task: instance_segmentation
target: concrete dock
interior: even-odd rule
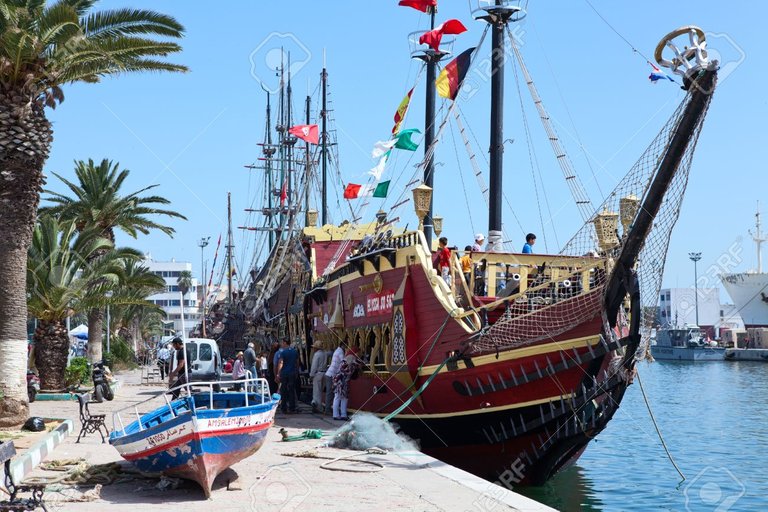
[[[234,465],[217,478],[211,500],[206,500],[201,489],[194,483],[183,481],[163,481],[156,479],[132,478],[103,486],[98,493],[91,492],[91,501],[72,501],[93,487],[86,486],[76,489],[49,490],[45,495],[51,511],[121,511],[182,509],[186,511],[349,511],[394,509],[412,511],[466,511],[487,512],[510,511],[549,511],[553,509],[418,452],[379,454],[371,454],[328,448],[316,448],[322,442],[315,439],[281,443],[280,427],[292,434],[298,434],[307,429],[335,430],[341,423],[313,413],[303,413],[285,416],[279,413],[263,448],[253,456]],[[83,458],[92,464],[119,462],[124,468],[129,466],[108,443],[102,444],[99,434],[91,434],[76,444],[75,440],[80,427],[77,402],[40,401],[31,404],[31,414],[38,416],[74,419],[75,432],[64,440],[45,460]],[[141,385],[139,371],[118,375],[124,381],[113,402],[91,405],[91,414],[107,413],[107,424],[112,427],[111,412],[144,400],[161,390],[159,386]],[[332,465],[338,470],[326,470],[320,466],[332,459],[355,454],[352,461],[343,461]],[[62,474],[36,468],[28,477],[55,477]],[[375,462],[384,468],[353,462],[357,460]],[[315,456],[296,457],[308,453]]]

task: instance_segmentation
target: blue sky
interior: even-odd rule
[[[360,183],[371,166],[370,150],[374,142],[387,138],[396,106],[415,80],[419,66],[409,58],[408,33],[427,28],[427,17],[392,0],[295,0],[291,2],[231,0],[213,11],[208,3],[173,0],[106,0],[97,5],[103,9],[131,6],[153,9],[173,15],[187,27],[183,53],[171,58],[192,68],[184,75],[149,74],[111,78],[98,85],[78,85],[65,88],[66,101],[49,115],[54,124],[54,145],[45,169],[73,177],[73,160],[111,158],[132,171],[126,189],[131,191],[151,184],[190,220],[169,222],[178,232],[172,240],[161,234],[117,240],[151,253],[155,259],[192,261],[197,275],[200,261],[199,238],[210,235],[213,242],[226,228],[226,193],[231,190],[235,226],[256,224],[243,213],[261,193],[261,175],[243,168],[257,160],[264,131],[265,87],[275,88],[275,78],[264,69],[280,44],[290,50],[296,66],[294,81],[296,124],[303,120],[303,103],[308,90],[315,94],[325,50],[340,157],[342,181]],[[768,6],[758,2],[722,4],[711,0],[637,3],[591,0],[596,9],[640,52],[650,57],[661,36],[681,25],[697,24],[709,33],[709,43],[728,65],[710,110],[698,148],[685,201],[671,243],[665,279],[666,286],[691,286],[694,278],[687,251],[702,251],[699,274],[706,274],[723,254],[736,254],[737,270],[756,266],[755,250],[746,230],[753,225],[756,201],[766,194],[762,152],[766,144],[763,39],[762,25]],[[649,66],[581,0],[529,0],[527,19],[520,24],[522,51],[557,130],[595,204],[602,199],[592,173],[605,195],[634,163],[684,95],[674,83],[648,83]],[[522,245],[527,230],[540,234],[536,250],[554,252],[579,228],[578,216],[526,90],[521,90],[531,138],[553,220],[542,229],[517,89],[510,66],[506,78],[505,138],[515,140],[505,151],[505,190],[523,227],[518,226],[505,205],[505,232]],[[487,214],[462,144],[447,131],[437,152],[435,213],[445,218],[444,236],[463,248],[477,231],[487,232]],[[480,155],[487,150],[489,83],[477,81],[478,92],[460,106],[480,143],[474,150]],[[456,39],[455,53],[477,44],[485,24],[473,20],[466,1],[441,0],[437,22],[458,17],[470,30]],[[399,155],[386,170],[390,177],[409,176],[422,150],[415,155]],[[255,243],[253,235],[236,230],[235,255],[247,265]],[[423,127],[423,77],[404,127]],[[370,204],[369,219],[380,206],[393,204],[406,179],[394,183],[388,202]],[[344,218],[336,208],[336,192],[330,193],[334,221]],[[405,222],[416,223],[408,207],[399,212]],[[544,194],[538,183],[544,217],[548,217]],[[48,187],[63,190],[52,175]],[[488,55],[490,36],[481,51]]]

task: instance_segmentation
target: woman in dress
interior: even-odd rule
[[[347,352],[345,357],[341,364],[339,372],[333,378],[334,389],[333,414],[334,420],[340,420],[345,421],[349,419],[347,413],[347,408],[349,393],[349,381],[355,379],[359,368],[359,360],[357,357],[358,347],[350,347]]]

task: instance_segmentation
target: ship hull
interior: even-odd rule
[[[219,474],[232,465],[254,454],[263,445],[269,428],[273,423],[278,400],[274,400],[264,404],[218,409],[208,409],[189,407],[189,400],[208,401],[209,393],[175,401],[171,403],[175,416],[171,415],[167,407],[162,407],[145,415],[122,430],[117,430],[110,435],[110,442],[124,459],[130,462],[140,470],[149,473],[160,473],[169,476],[187,479],[198,483],[203,490],[206,497],[210,497],[214,481]],[[241,393],[228,396],[226,400],[236,400]],[[142,421],[141,429],[137,421]]]
[[[724,274],[721,279],[724,287],[734,303],[744,323],[746,328],[768,327],[768,273],[735,273],[733,274]]]
[[[655,360],[678,361],[706,362],[711,361],[723,361],[725,356],[725,348],[709,347],[694,348],[684,347],[676,347],[653,345],[651,347],[651,354]]]

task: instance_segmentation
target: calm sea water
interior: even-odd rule
[[[543,487],[515,490],[550,506],[565,511],[667,510],[713,511],[768,511],[768,363],[725,362],[693,363],[657,362],[640,364],[638,369],[653,412],[672,455],[687,479],[682,481],[665,454],[650,418],[637,382],[630,387],[618,411],[606,429],[589,446],[576,465],[560,474]]]

